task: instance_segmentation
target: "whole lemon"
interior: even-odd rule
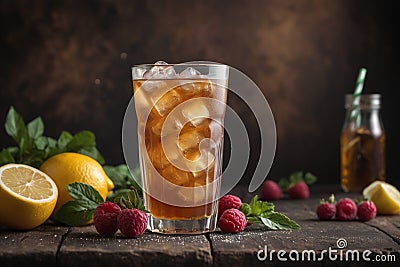
[[[88,184],[95,188],[104,199],[106,198],[108,191],[112,189],[113,185],[112,181],[109,178],[102,167],[97,161],[90,157],[82,154],[68,152],[55,155],[45,161],[39,169],[51,177],[57,186],[58,190],[58,198],[54,213],[63,205],[72,199],[67,190],[67,185],[71,183],[78,182]]]

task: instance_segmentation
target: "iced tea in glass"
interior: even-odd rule
[[[148,227],[151,231],[163,233],[196,233],[212,231],[216,228],[218,200],[221,181],[223,142],[223,126],[227,93],[228,66],[220,64],[167,64],[163,61],[152,65],[139,65],[132,68],[135,108],[138,122],[139,154],[145,205],[150,214]]]

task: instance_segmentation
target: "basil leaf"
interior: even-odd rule
[[[67,185],[67,189],[69,193],[69,194],[77,203],[78,201],[80,205],[87,207],[85,208],[90,208],[95,209],[100,203],[104,202],[103,198],[100,195],[93,187],[87,184],[76,182]]]
[[[3,149],[0,153],[0,166],[10,163],[15,163],[15,159],[14,158],[8,149]]]
[[[69,151],[77,152],[79,150],[85,147],[95,146],[96,145],[95,141],[95,137],[93,133],[89,131],[83,131],[74,135],[72,140],[67,144],[66,149]]]
[[[44,125],[42,119],[39,117],[30,122],[29,124],[28,122],[27,128],[29,137],[33,139],[36,139],[42,136],[44,131]]]
[[[59,222],[72,226],[80,226],[85,224],[90,221],[93,217],[95,209],[96,208],[89,208],[81,205],[81,203],[74,201],[70,201],[66,203],[56,212],[56,213],[53,219],[54,219]]]

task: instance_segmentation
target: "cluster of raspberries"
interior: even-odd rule
[[[94,213],[94,224],[97,231],[101,236],[109,237],[114,235],[119,229],[124,236],[135,238],[143,234],[147,227],[148,218],[146,213],[140,210],[132,208],[133,209],[121,209],[118,205],[112,202],[104,202],[97,207]]]
[[[361,221],[367,221],[375,218],[377,213],[377,209],[373,201],[365,200],[357,205],[352,199],[348,198],[344,198],[335,203],[333,194],[328,201],[321,200],[320,204],[318,206],[316,211],[317,215],[320,220],[330,220],[335,219],[344,221],[353,220],[357,218]]]

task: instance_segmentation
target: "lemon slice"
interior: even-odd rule
[[[0,224],[15,229],[25,230],[35,228],[47,220],[52,213],[56,204],[58,193],[57,186],[49,176],[39,170],[29,166],[21,164],[10,164],[0,167]]]
[[[385,182],[380,181],[376,181],[367,186],[363,191],[363,196],[373,201],[377,208],[377,212],[380,214],[395,214],[400,213],[400,193],[397,188],[392,185]]]

